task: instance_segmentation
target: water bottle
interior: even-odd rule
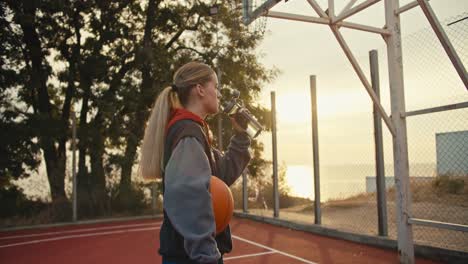
[[[256,138],[260,134],[263,129],[263,127],[248,110],[243,104],[243,101],[239,100],[240,92],[237,90],[224,88],[227,90],[229,98],[221,106],[223,112],[230,116],[234,116],[234,117],[241,127],[245,129],[246,132],[251,139]]]

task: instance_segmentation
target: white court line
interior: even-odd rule
[[[259,256],[264,255],[270,254],[274,254],[278,253],[273,251],[270,251],[266,252],[259,253],[253,254],[251,254],[236,256],[231,257],[223,258],[223,261],[227,261],[228,260],[244,258],[251,257]]]
[[[287,253],[270,247],[254,242],[240,237],[235,235],[232,235],[232,237],[247,243],[263,248],[288,257],[310,264],[318,264],[318,263],[307,260]]]
[[[23,245],[34,244],[45,242],[61,240],[69,239],[74,238],[86,237],[104,235],[118,234],[125,233],[143,231],[160,229],[160,227],[153,227],[149,228],[146,228],[132,229],[113,231],[96,233],[82,234],[77,235],[65,236],[51,238],[39,240],[35,240],[24,242],[16,243],[12,244],[0,245],[0,248],[4,248]]]
[[[128,227],[146,226],[150,226],[160,224],[163,222],[157,222],[155,223],[136,224],[124,225],[111,226],[105,227],[89,228],[85,228],[73,230],[61,231],[43,233],[31,234],[20,235],[12,236],[0,237],[0,240],[5,239],[21,238],[30,237],[42,236],[59,234],[76,233],[82,232],[85,231],[94,231],[101,230],[114,229]]]

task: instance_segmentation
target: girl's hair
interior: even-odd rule
[[[204,84],[212,80],[214,72],[208,65],[197,62],[190,62],[179,68],[175,73],[173,79],[174,90],[171,86],[165,88],[158,96],[155,102],[146,127],[143,141],[140,152],[140,157],[139,170],[144,180],[151,181],[161,177],[161,170],[163,166],[164,158],[164,147],[166,127],[170,117],[170,113],[172,109],[186,107],[189,99],[191,88],[198,84]]]

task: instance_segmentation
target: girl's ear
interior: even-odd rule
[[[197,95],[201,96],[199,97],[204,97],[206,92],[205,91],[205,90],[201,84],[197,84],[195,88],[196,90]]]

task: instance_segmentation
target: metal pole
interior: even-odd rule
[[[375,150],[376,172],[377,199],[378,219],[378,228],[380,236],[388,236],[387,211],[385,179],[384,160],[382,126],[382,121],[377,108],[374,104],[373,106],[374,135],[375,141]],[[378,63],[378,53],[376,49],[369,52],[370,58],[371,78],[372,86],[379,100],[380,100],[379,68]]]
[[[157,206],[157,194],[156,196],[157,190],[157,183],[155,182],[153,182],[151,187],[153,188],[151,188],[152,194],[152,204],[153,214],[156,214]]]
[[[444,229],[463,232],[468,232],[468,225],[449,223],[437,221],[428,220],[424,219],[410,218],[409,220],[411,224],[425,226],[433,228]]]
[[[348,10],[343,12],[333,20],[333,23],[339,22],[367,8],[372,5],[377,3],[381,1],[382,0],[367,0],[352,8]]]
[[[322,9],[318,3],[314,0],[307,0],[311,6],[321,18],[327,18],[328,16]]]
[[[73,191],[72,197],[73,203],[73,222],[77,222],[77,185],[76,164],[76,115],[74,111],[73,110],[71,111],[72,117],[72,171]]]
[[[334,0],[328,0],[328,17],[330,17],[332,21],[333,21],[333,20],[335,16]]]
[[[318,129],[317,114],[316,84],[316,76],[311,74],[310,79],[311,105],[312,113],[312,142],[313,152],[314,186],[314,212],[315,218],[314,223],[320,225],[321,223],[321,209],[320,205],[321,201],[320,196],[320,177],[319,154]]]
[[[396,13],[398,15],[409,10],[410,10],[415,7],[419,6],[418,0],[417,2],[416,0],[403,6],[398,9]]]
[[[268,14],[263,15],[266,17],[295,21],[318,24],[329,25],[331,20],[328,18],[321,18],[309,16],[273,11],[269,11]],[[376,33],[385,36],[391,34],[387,29],[355,23],[342,21],[343,22],[337,22],[335,25],[339,28],[343,27],[346,28],[354,29],[367,32]]]
[[[223,147],[222,130],[222,116],[223,115],[219,114],[217,119],[218,133],[218,149],[221,151],[223,151]]]
[[[242,174],[242,178],[243,198],[243,211],[244,213],[248,213],[248,188],[247,175],[244,171]]]
[[[407,117],[410,116],[420,115],[433,113],[451,110],[459,109],[468,108],[468,101],[466,102],[459,103],[447,105],[437,107],[429,108],[418,110],[416,110],[404,113],[403,116]]]
[[[397,211],[397,234],[398,242],[397,246],[400,262],[405,264],[414,263],[414,247],[412,225],[408,222],[411,215],[411,198],[410,191],[407,136],[406,119],[401,115],[405,113],[405,104],[402,54],[401,31],[400,19],[396,12],[399,8],[399,0],[385,0],[385,16],[387,29],[391,31],[392,35],[385,38],[387,46],[388,67],[389,75],[392,121],[394,130],[393,143],[394,165],[396,191]]]
[[[345,12],[346,12],[352,8],[353,6],[357,1],[358,0],[350,0],[348,3],[343,9],[340,13],[339,15],[340,15]]]
[[[218,148],[221,152],[223,150],[223,146],[222,129],[222,115],[220,114],[218,114],[217,122],[218,128]],[[222,75],[219,65],[217,68],[218,86],[218,90],[222,89],[221,88],[221,81]]]
[[[274,213],[274,217],[279,217],[279,204],[278,181],[278,175],[277,148],[277,141],[276,118],[276,106],[275,93],[273,90],[271,93],[271,104],[272,126],[272,144],[273,152],[272,150],[273,156],[273,183]]]

